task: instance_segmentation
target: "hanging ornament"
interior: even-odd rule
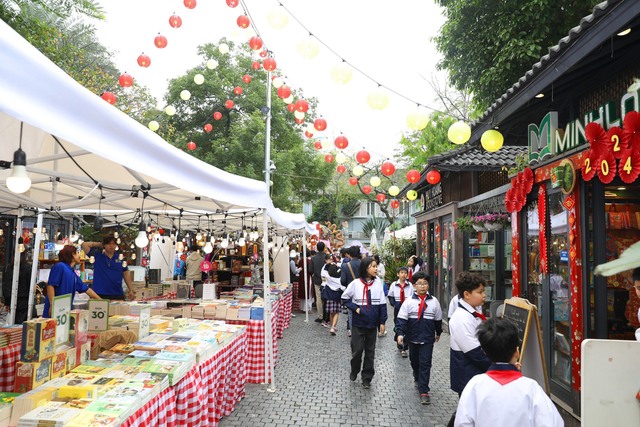
[[[219,52],[222,54],[227,54],[229,51],[229,46],[225,43],[221,43],[218,47]]]
[[[400,204],[398,200],[392,200],[390,203],[391,208],[396,209],[398,209]]]
[[[159,129],[160,126],[158,122],[154,120],[153,120],[149,122],[148,127],[151,130],[155,132]]]
[[[185,89],[180,92],[180,98],[185,101],[189,100],[191,96],[191,92]]]
[[[242,95],[243,91],[242,87],[238,86],[237,86],[233,89],[233,93],[237,95]]]
[[[213,127],[211,124],[208,123],[204,125],[204,130],[206,133],[210,133],[212,131]]]
[[[291,96],[291,89],[290,87],[286,85],[281,85],[277,90],[277,96],[282,99],[285,99]]]
[[[429,117],[426,111],[422,108],[417,108],[408,114],[406,120],[408,125],[411,130],[419,131],[423,129],[428,125],[429,121]]]
[[[316,129],[312,123],[308,124],[306,128],[306,132],[307,132],[313,135],[316,131]]]
[[[339,149],[345,149],[348,145],[349,144],[348,140],[345,136],[341,135],[337,137],[336,138],[334,142],[335,146]]]
[[[116,95],[112,92],[108,91],[106,91],[102,93],[101,98],[110,104],[113,105],[116,103],[117,99]]]
[[[320,47],[317,41],[311,36],[301,39],[297,46],[297,50],[300,55],[304,58],[310,60],[314,58],[318,54]]]
[[[249,27],[250,25],[250,19],[245,15],[240,15],[237,19],[237,24],[240,28],[245,29]]]
[[[176,111],[176,108],[173,106],[170,105],[165,108],[165,113],[169,116],[171,116],[175,115]]]
[[[416,200],[418,196],[418,194],[416,190],[409,190],[407,193],[407,199],[411,201]]]
[[[181,27],[182,23],[182,20],[180,16],[173,14],[169,19],[169,23],[172,28],[177,28]]]
[[[436,170],[432,170],[427,173],[426,178],[427,182],[433,185],[434,185],[440,182],[441,177],[440,173]]]
[[[242,79],[245,84],[248,84],[252,81],[252,77],[250,75],[246,74],[244,75],[243,75]]]
[[[387,107],[389,102],[389,98],[386,92],[381,89],[383,88],[379,87],[378,88],[370,92],[367,97],[367,101],[370,107],[374,110],[382,110]]]
[[[206,62],[206,67],[209,69],[215,69],[217,68],[219,64],[217,60],[213,59],[211,59]]]
[[[350,177],[348,181],[350,185],[354,186],[357,185],[358,181],[358,178],[356,177]]]
[[[484,132],[481,138],[481,144],[484,149],[489,152],[494,152],[499,150],[503,145],[504,141],[504,137],[499,131],[491,129]]]
[[[332,78],[336,83],[341,84],[346,84],[350,82],[352,78],[352,68],[345,62],[341,62],[340,64],[332,68],[330,73]]]
[[[290,95],[290,96],[284,99],[283,101],[288,105],[287,107],[289,110],[289,105],[293,103],[294,100],[293,95]],[[295,108],[295,105],[291,106],[294,108]],[[288,111],[292,111],[294,110],[290,110]]]
[[[344,164],[347,159],[347,158],[344,153],[340,152],[338,152],[335,157],[336,157],[336,162],[340,164]]]
[[[275,75],[273,76],[272,77],[272,84],[275,89],[279,89],[283,84],[284,86],[284,80],[280,77]]]
[[[331,148],[331,144],[329,140],[326,138],[320,138],[322,139],[318,139],[321,141],[322,147],[324,150],[328,150]]]
[[[322,149],[322,145],[320,141],[315,141],[314,143],[314,147],[316,150],[320,150]]]
[[[470,138],[471,134],[471,130],[470,126],[466,123],[462,121],[458,121],[450,126],[448,130],[448,137],[451,142],[458,145],[466,143]]]
[[[365,194],[367,195],[371,193],[373,189],[372,187],[368,185],[364,185],[361,191]]]
[[[360,165],[356,165],[353,169],[352,171],[353,175],[357,176],[358,177],[363,175],[364,173],[364,168]]]
[[[138,56],[137,61],[138,65],[144,68],[146,68],[150,66],[151,62],[151,60],[149,56],[144,54],[144,52]]]
[[[344,165],[340,164],[336,167],[336,171],[340,174],[346,172],[346,167]]]
[[[192,141],[190,141],[189,143],[188,141],[187,148],[192,151],[196,149],[196,143]]]
[[[263,62],[263,65],[264,69],[270,72],[275,70],[277,66],[277,64],[274,58],[265,58]]]
[[[200,85],[201,85],[204,83],[205,79],[203,75],[198,73],[199,74],[195,74],[193,79],[195,84]]]
[[[239,2],[239,0],[226,0],[226,4],[231,8],[234,8],[238,6]]]
[[[296,124],[304,124],[304,119],[302,119],[296,118],[295,120]]]
[[[607,132],[607,136],[608,144],[616,159],[620,159],[625,151],[629,148],[629,139],[624,137],[624,133],[623,129],[617,126],[609,128]]]
[[[251,68],[257,71],[261,69],[262,68],[262,64],[258,61],[253,61],[251,66],[253,67]]]
[[[316,118],[313,125],[316,130],[320,131],[324,131],[327,127],[327,123],[325,119],[323,118]]]
[[[304,135],[306,136],[304,137],[311,138],[313,137],[313,134],[305,130]]]
[[[267,17],[267,20],[271,27],[278,30],[282,29],[287,26],[288,22],[288,15],[279,7],[275,7],[269,10]]]
[[[286,107],[289,112],[294,112],[295,110],[295,105],[290,103]]]
[[[417,183],[420,179],[420,173],[417,169],[412,169],[407,172],[406,177],[407,181],[411,183]]]
[[[615,158],[612,152],[608,151],[608,152],[602,154],[600,158],[599,163],[598,176],[601,182],[608,184],[612,182],[615,177],[617,173],[617,167]]]
[[[386,161],[381,166],[381,173],[385,176],[390,176],[394,174],[395,172],[395,167],[392,162]]]
[[[640,151],[640,114],[636,111],[629,111],[625,115],[623,123],[623,131],[624,137],[627,142],[627,146],[633,150]]]
[[[539,256],[540,272],[544,274],[548,273],[548,251],[546,227],[547,219],[547,208],[546,187],[544,183],[540,185],[538,193],[538,203],[539,237]]]
[[[264,49],[259,52],[259,56],[262,58],[266,58],[268,56],[268,52]]]
[[[373,188],[377,187],[381,184],[381,180],[380,178],[376,176],[372,176],[370,179],[370,183]]]
[[[295,115],[296,119],[303,120],[305,116],[305,113],[303,112],[298,111],[294,111],[294,117]]]
[[[589,148],[585,153],[581,170],[583,181],[590,181],[596,174],[598,170],[599,166],[599,157],[597,152]]]
[[[619,175],[623,182],[630,184],[636,181],[640,173],[640,153],[636,150],[626,149],[620,158],[620,161],[618,171]]]
[[[220,120],[222,117],[222,113],[217,111],[215,112],[214,112],[213,116],[214,120]]]
[[[168,42],[167,38],[159,33],[158,34],[154,39],[154,44],[157,48],[162,49],[167,47]]]
[[[305,112],[306,114],[307,110],[308,112],[309,106],[308,102],[304,99],[300,99],[296,101],[294,106],[296,111]]]
[[[398,195],[400,191],[399,187],[393,185],[389,187],[388,192],[392,197],[394,197]]]
[[[133,77],[125,72],[118,79],[120,86],[125,87],[131,87],[133,84]]]
[[[361,150],[356,153],[356,161],[361,164],[363,164],[367,163],[370,159],[370,154],[365,150]]]
[[[229,110],[233,108],[235,104],[234,103],[232,100],[226,100],[224,106],[225,104],[225,108],[229,109]]]
[[[382,193],[380,193],[376,195],[376,200],[380,203],[384,203],[384,202],[386,199],[386,195]]]
[[[195,8],[197,4],[196,0],[184,0],[183,3],[185,7],[189,9],[193,9]]]
[[[334,156],[330,154],[326,154],[325,157],[325,162],[329,163],[333,163],[334,159]]]

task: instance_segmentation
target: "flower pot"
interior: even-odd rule
[[[486,229],[482,226],[474,224],[473,223],[473,227],[475,231],[479,232],[486,231]]]
[[[492,231],[497,231],[502,229],[503,228],[503,224],[501,223],[485,223],[484,225],[487,230]]]

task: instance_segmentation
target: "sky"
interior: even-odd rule
[[[116,54],[113,59],[123,72],[127,71],[139,83],[148,87],[159,102],[159,107],[165,108],[162,100],[169,79],[179,76],[202,61],[196,54],[198,44],[217,43],[222,36],[239,43],[246,42],[254,33],[249,30],[241,30],[236,22],[245,7],[260,36],[277,61],[279,74],[289,86],[302,90],[305,97],[318,98],[317,113],[327,119],[328,129],[314,136],[326,136],[331,141],[342,132],[349,140],[348,154],[364,148],[371,153],[372,161],[392,158],[401,136],[411,131],[406,124],[407,114],[417,108],[416,103],[439,110],[436,96],[427,81],[436,79],[443,85],[446,74],[435,70],[439,57],[431,38],[437,34],[444,21],[440,8],[431,0],[407,0],[400,2],[373,0],[245,0],[236,8],[230,8],[224,0],[198,0],[195,9],[187,9],[181,0],[101,0],[101,4],[106,14],[106,21],[96,23],[99,40]],[[383,88],[389,95],[389,105],[383,110],[372,110],[367,103],[367,95],[377,88],[379,84],[397,92],[399,96]],[[335,83],[330,75],[331,69],[341,62],[341,57],[353,68],[353,79],[346,86]],[[315,39],[320,45],[320,52],[310,61],[299,54],[297,47],[301,40]],[[288,17],[288,24],[282,29],[273,28],[268,19],[274,9]],[[168,38],[168,47],[158,50],[152,42],[159,31]],[[151,67],[140,68],[136,61],[142,51],[151,57]],[[168,19],[174,13],[182,17],[183,25],[177,29],[169,27]]]

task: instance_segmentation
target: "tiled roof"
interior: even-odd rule
[[[466,145],[462,147],[445,153],[430,157],[424,170],[426,171],[433,167],[443,171],[498,171],[505,167],[509,168],[515,165],[515,155],[527,153],[528,148],[523,146],[504,146],[496,152],[488,152],[478,146],[472,146]]]

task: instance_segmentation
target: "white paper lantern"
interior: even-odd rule
[[[201,74],[196,74],[194,77],[194,82],[198,85],[200,85],[204,83],[205,79],[203,75]]]
[[[159,129],[160,126],[158,122],[154,120],[153,120],[149,122],[148,127],[151,130],[155,132]]]
[[[342,62],[331,69],[331,77],[334,81],[339,84],[346,84],[350,82],[352,78],[353,73],[352,69],[346,62]]]
[[[377,88],[369,93],[367,97],[367,101],[370,107],[375,110],[383,110],[388,106],[389,100],[388,94],[381,88]]]
[[[408,125],[410,129],[417,131],[424,129],[428,125],[429,121],[429,117],[426,111],[422,108],[417,108],[408,114],[406,120]]]
[[[283,11],[281,7],[274,7],[268,12],[267,19],[271,27],[278,30],[282,29],[288,25],[288,20],[289,18],[287,12]]]
[[[185,101],[189,100],[191,96],[191,92],[185,89],[180,92],[180,98]]]
[[[283,100],[286,104],[290,104],[292,103],[294,99],[293,95],[290,95],[289,97]]]
[[[165,113],[170,116],[171,116],[175,115],[176,111],[176,108],[173,106],[170,105],[165,108]]]
[[[319,53],[320,47],[318,43],[314,37],[308,36],[300,41],[297,45],[297,52],[304,58],[310,60],[312,59]]]
[[[353,169],[352,171],[354,176],[362,176],[364,172],[364,168],[360,165],[356,165]]]
[[[217,60],[213,59],[211,59],[207,61],[206,65],[208,69],[213,69],[217,68],[219,64]]]
[[[272,82],[273,87],[277,89],[281,87],[284,83],[284,80],[280,77],[278,76],[273,79]]]
[[[335,155],[335,159],[338,164],[343,164],[347,159],[346,155],[344,153],[340,152],[339,152]]]
[[[295,110],[294,115],[297,119],[301,120],[304,119],[305,115],[305,113],[300,111]]]
[[[227,54],[229,51],[229,46],[225,43],[221,43],[218,47],[219,52],[222,54]]]
[[[370,183],[372,187],[377,187],[381,184],[381,180],[379,177],[375,176],[374,176],[370,178]]]

